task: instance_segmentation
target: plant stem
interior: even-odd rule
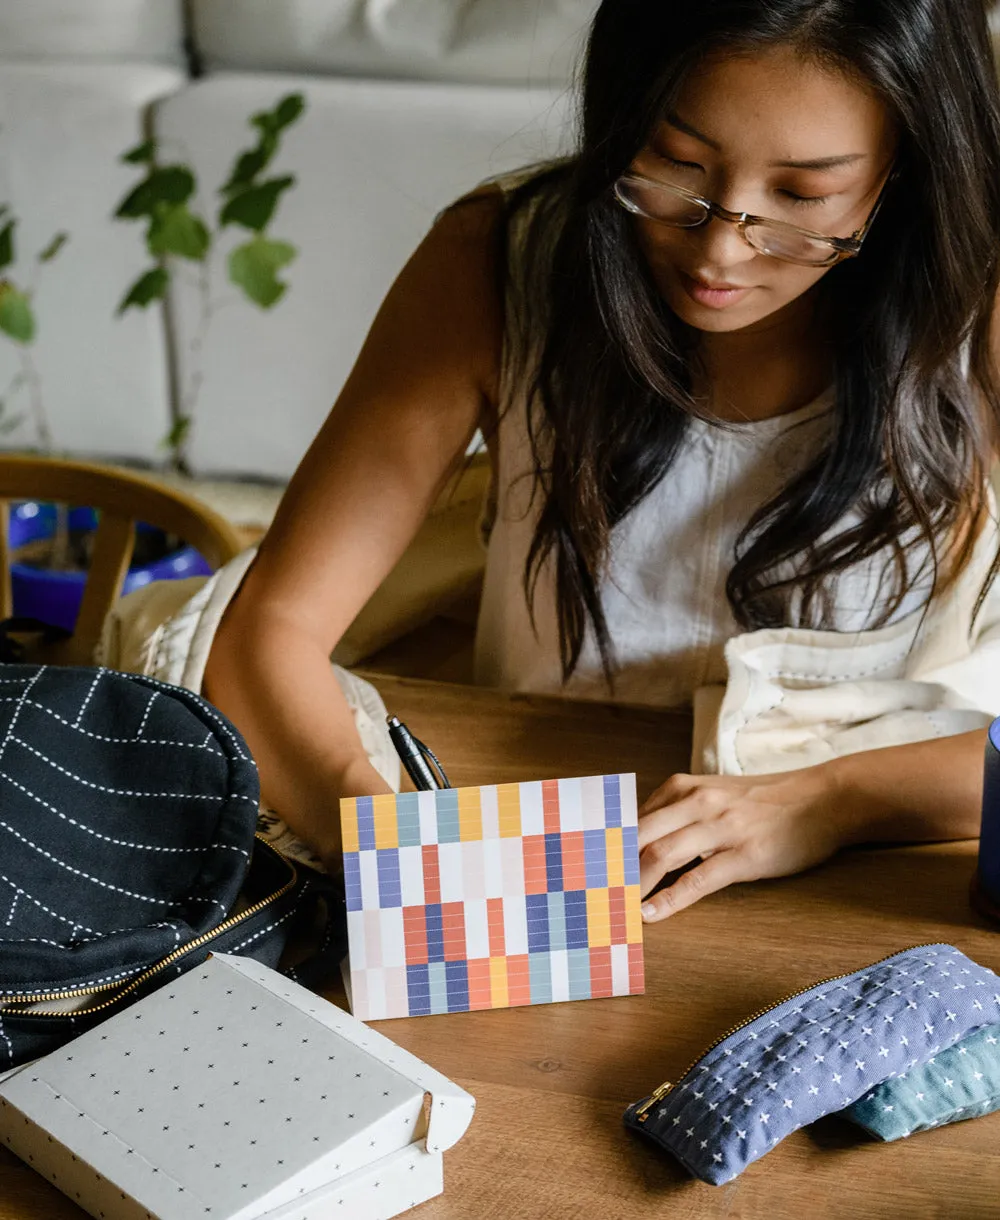
[[[41,380],[33,360],[26,347],[20,344],[18,349],[24,383],[27,387],[29,402],[40,449],[47,454],[51,454],[53,447],[53,437],[43,402]]]
[[[204,380],[204,371],[202,365],[205,345],[215,311],[215,304],[212,299],[209,263],[207,257],[199,266],[198,288],[200,305],[198,323],[189,345],[189,354],[191,370],[180,405],[180,414],[189,420],[193,419],[195,409]],[[177,448],[176,457],[178,469],[186,473],[189,469],[187,445],[191,430],[187,430]]]

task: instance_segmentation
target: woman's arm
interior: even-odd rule
[[[971,838],[979,834],[986,729],[954,736],[861,752],[798,770],[758,776],[673,776],[644,803],[639,826],[641,886],[644,896],[666,875],[701,857],[701,862],[643,903],[643,919],[653,923],[732,883],[793,874],[822,861],[846,845],[873,841],[926,841]]]
[[[295,475],[242,588],[228,610],[211,650],[205,680],[207,696],[239,726],[259,764],[263,797],[302,838],[328,859],[340,852],[338,797],[384,791],[386,786],[367,760],[328,658],[344,631],[398,560],[451,475],[457,470],[478,423],[496,399],[502,328],[496,261],[498,195],[472,199],[443,216],[416,252],[387,296],[346,386]]]

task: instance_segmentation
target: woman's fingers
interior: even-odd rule
[[[640,852],[640,893],[646,896],[666,874],[681,868],[700,857],[706,858],[718,850],[717,834],[712,826],[701,823],[687,825],[671,834],[653,839]]]
[[[697,786],[699,781],[697,777],[681,773],[675,773],[656,789],[645,801],[639,810],[640,816],[645,815],[657,809],[675,802],[686,796]]]
[[[740,866],[738,853],[732,849],[715,854],[684,874],[670,886],[660,891],[643,902],[641,910],[643,921],[647,923],[657,922],[691,905],[702,898],[744,878]]]
[[[641,851],[654,842],[689,825],[714,819],[730,804],[731,798],[729,794],[718,789],[693,785],[686,793],[675,798],[672,802],[643,813],[639,818],[638,829],[638,843]]]

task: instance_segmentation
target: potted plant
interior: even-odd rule
[[[71,631],[81,603],[96,517],[91,509],[24,501],[12,506],[9,516],[8,543],[12,555],[11,580],[15,616],[36,619]],[[26,400],[38,451],[46,455],[53,451],[53,437],[45,407],[40,374],[30,352],[38,329],[33,302],[38,282],[23,286],[13,280],[9,269],[14,264],[17,221],[9,205],[0,205],[0,333],[17,348],[18,370],[0,398],[0,431],[7,434],[22,423],[25,415],[15,412],[22,398]],[[199,574],[210,570],[195,549],[181,546],[148,527],[139,527],[134,562],[126,578],[125,592],[153,579]],[[55,258],[67,240],[67,234],[58,232],[37,256],[36,267],[39,273]]]
[[[278,275],[298,254],[292,244],[272,238],[268,230],[282,195],[295,184],[294,176],[265,177],[265,172],[279,150],[282,132],[300,117],[306,106],[301,94],[282,97],[272,110],[255,114],[248,120],[258,135],[255,144],[237,154],[231,172],[218,190],[222,201],[213,224],[194,208],[198,185],[194,169],[179,160],[162,164],[156,140],[147,140],[123,154],[123,162],[142,167],[144,175],[119,204],[115,213],[117,219],[145,222],[144,242],[155,263],[129,287],[119,306],[118,314],[164,300],[179,259],[199,265],[201,312],[192,347],[196,356],[204,346],[215,308],[209,255],[225,229],[233,225],[249,230],[252,235],[228,255],[228,278],[251,303],[268,310],[278,303],[287,287]],[[91,509],[27,503],[12,507],[8,539],[13,558],[11,569],[15,613],[72,631],[82,598],[97,517]],[[40,380],[27,350],[37,333],[30,291],[0,277],[0,331],[19,347],[20,371],[0,402],[0,430],[9,430],[21,422],[10,414],[9,404],[19,392],[28,395],[40,452],[52,453],[52,434],[44,411]],[[208,573],[208,565],[193,548],[181,546],[180,541],[140,524],[132,564],[124,582],[123,593],[151,581]],[[194,359],[190,380],[174,409],[174,422],[165,441],[173,468],[186,470],[186,448],[201,382],[200,368]],[[0,212],[0,276],[14,260],[14,220],[4,207]],[[40,265],[52,260],[67,238],[59,233],[39,256]]]
[[[187,471],[186,448],[202,383],[201,356],[218,304],[213,291],[211,254],[230,225],[250,232],[250,237],[233,248],[227,258],[228,279],[250,303],[269,311],[283,298],[288,285],[280,279],[280,272],[298,255],[294,244],[272,237],[269,230],[283,196],[296,182],[294,175],[267,176],[266,172],[279,151],[284,131],[299,120],[305,109],[304,97],[297,93],[282,97],[271,110],[253,114],[248,121],[258,136],[254,145],[238,153],[226,181],[217,189],[221,202],[213,222],[193,207],[199,188],[194,170],[184,161],[161,162],[159,143],[151,138],[125,153],[122,161],[144,168],[144,178],[123,198],[115,214],[118,219],[145,223],[144,243],[153,263],[128,289],[119,306],[119,314],[164,300],[181,261],[197,265],[200,313],[190,344],[190,376],[174,405],[174,422],[166,441],[176,469]]]

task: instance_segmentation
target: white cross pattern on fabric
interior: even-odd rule
[[[941,1048],[932,1044],[942,1021],[949,1032],[940,1042],[950,1047],[984,1022],[982,1002],[965,997],[967,985],[945,991],[924,985],[923,975],[948,978],[961,972],[970,989],[991,984],[990,992],[1000,1005],[994,975],[951,949],[921,949],[919,958],[911,951],[813,991],[800,994],[729,1035],[706,1055],[687,1078],[708,1068],[714,1083],[700,1100],[679,1086],[665,1100],[670,1113],[687,1116],[696,1141],[707,1140],[704,1157],[684,1162],[706,1180],[718,1184],[731,1180],[748,1164],[793,1131],[824,1114],[852,1104],[887,1079],[902,1078],[919,1063],[931,1063]],[[741,1094],[743,1109],[757,1111],[756,1129],[767,1128],[765,1141],[752,1141],[724,1114],[717,1114],[719,1098]],[[761,1088],[781,1103],[776,1111],[750,1091],[739,1091],[751,1080],[761,1080]],[[956,1078],[941,1075],[941,1088],[955,1089]],[[872,1049],[866,1054],[856,1039],[871,1039]],[[883,1042],[875,1036],[876,1027],[894,1036]],[[854,1045],[848,1036],[852,1020],[857,1021]],[[886,1114],[899,1109],[890,1098]],[[921,1043],[923,1050],[913,1055],[913,1042]],[[947,994],[955,1009],[946,1006],[941,995]],[[831,997],[845,1000],[832,1005]],[[662,1129],[649,1132],[659,1138]]]

